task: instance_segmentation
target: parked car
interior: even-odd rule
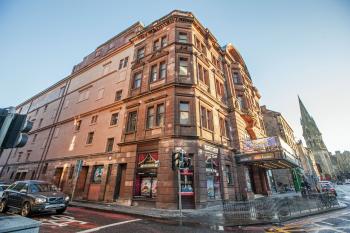
[[[0,184],[0,199],[2,197],[4,190],[5,190],[11,185],[4,184]]]
[[[325,192],[335,194],[333,195],[337,196],[337,193],[334,187],[330,184],[321,184],[322,193],[323,192]]]
[[[339,185],[343,185],[344,184],[343,181],[337,181],[336,184]]]
[[[350,179],[345,179],[345,184],[350,184]]]
[[[63,213],[66,209],[68,205],[69,201],[69,197],[58,190],[57,187],[50,183],[44,181],[32,180],[26,181],[18,181],[14,183],[4,191],[0,204],[0,213],[5,212],[10,208],[14,208],[20,210],[20,214],[25,217],[29,216],[33,213],[43,212],[50,211],[55,211],[59,214]]]

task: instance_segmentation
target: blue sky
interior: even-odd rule
[[[18,104],[69,74],[73,66],[102,43],[137,21],[142,21],[146,25],[175,9],[190,11],[215,35],[221,44],[232,42],[241,53],[245,60],[254,82],[262,94],[261,102],[273,110],[281,111],[294,129],[297,138],[301,138],[300,116],[297,98],[298,93],[318,124],[329,150],[350,150],[350,142],[348,134],[350,130],[350,44],[350,2],[333,0],[310,1],[208,1],[202,0],[194,1],[186,0],[168,1],[164,0],[154,1],[48,1],[2,0],[0,4],[0,42],[1,60],[0,64],[1,76],[0,107]]]

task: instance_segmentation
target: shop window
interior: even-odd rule
[[[185,76],[188,75],[188,59],[186,58],[181,57],[180,59],[179,57],[179,75]]]
[[[247,169],[245,169],[245,175],[246,181],[247,191],[250,192],[252,191],[252,186],[250,177],[249,170]]]
[[[98,166],[94,166],[94,168],[92,176],[92,181],[90,182],[97,184],[101,183],[102,181],[102,177],[104,166],[102,165],[96,165]]]
[[[180,110],[180,124],[186,125],[190,123],[189,112],[189,102],[180,102],[179,108]]]
[[[136,178],[135,176],[134,196],[136,197],[155,198],[157,195],[157,169],[159,165],[158,154],[157,152],[153,152],[149,153],[142,153],[138,154],[137,167]]]
[[[185,165],[186,168],[180,170],[181,184],[181,195],[184,196],[194,196],[193,169],[191,162],[193,158],[193,154],[189,154],[186,156],[188,165]]]
[[[216,154],[207,153],[205,154],[206,160],[206,167],[207,187],[207,195],[209,199],[221,199],[220,186],[219,163],[218,158]]]
[[[107,139],[106,148],[106,152],[112,152],[113,151],[114,139],[115,138],[109,138]]]
[[[69,171],[69,175],[68,178],[70,179],[74,178],[73,177],[75,166],[74,165],[72,166],[71,167]]]
[[[48,166],[48,163],[45,163],[42,171],[42,174],[46,174]]]
[[[130,112],[128,116],[127,132],[132,132],[136,131],[136,127],[137,113],[135,110],[134,112]]]
[[[230,165],[226,165],[225,167],[226,179],[227,184],[231,185],[233,184],[233,180],[232,176],[231,167]]]

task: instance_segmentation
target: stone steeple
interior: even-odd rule
[[[314,120],[307,110],[305,106],[298,95],[299,104],[301,115],[301,119],[300,119],[303,131],[303,136],[308,147],[313,153],[315,157],[317,163],[321,168],[323,174],[327,174],[331,176],[333,175],[333,173],[328,151],[322,138],[322,135],[316,124]]]
[[[299,104],[301,115],[301,119],[300,119],[303,131],[303,136],[305,140],[308,147],[311,148],[326,149],[327,151],[327,149],[323,141],[321,132],[319,130],[314,120],[308,112],[306,108],[301,100],[299,96],[298,95]]]

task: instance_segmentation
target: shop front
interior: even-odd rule
[[[139,153],[137,157],[137,165],[135,177],[134,194],[134,200],[154,201],[157,196],[158,183],[157,174],[157,170],[159,166],[158,152],[150,152],[146,153]]]
[[[279,137],[269,137],[253,140],[248,140],[243,143],[243,150],[241,154],[236,155],[237,163],[246,167],[245,171],[246,171],[247,192],[252,192],[255,194],[269,195],[276,187],[270,170],[281,169],[291,169],[300,167],[300,164],[292,149]]]
[[[219,152],[218,148],[210,145],[204,145],[205,167],[206,180],[207,188],[207,200],[210,201],[220,200],[222,199],[221,190],[221,186],[220,165]]]

